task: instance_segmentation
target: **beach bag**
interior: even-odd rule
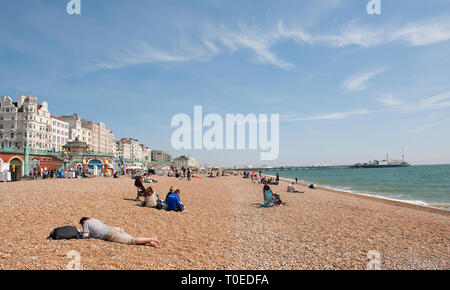
[[[46,238],[52,240],[71,239],[75,239],[78,237],[79,233],[76,227],[72,226],[62,226],[64,227],[59,227],[52,230],[49,236],[49,237]]]

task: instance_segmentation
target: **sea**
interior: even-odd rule
[[[275,176],[278,172],[281,178],[293,180],[297,177],[299,182],[307,184],[312,184],[328,188],[359,194],[372,196],[419,205],[447,210],[450,210],[450,165],[416,165],[418,166],[386,168],[309,168],[290,170],[264,170],[263,174],[271,175]]]

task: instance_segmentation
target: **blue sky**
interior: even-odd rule
[[[0,94],[15,98],[30,91],[40,99],[48,101],[51,113],[55,115],[77,113],[83,118],[105,122],[117,137],[134,137],[155,149],[167,149],[176,156],[186,153],[197,157],[204,162],[226,166],[252,164],[287,165],[344,164],[383,158],[388,152],[391,157],[400,157],[401,147],[405,149],[407,160],[414,164],[450,163],[450,2],[446,0],[382,0],[382,15],[370,15],[365,11],[368,0],[270,1],[196,0],[192,1],[82,0],[82,15],[67,15],[65,7],[69,0],[0,0]],[[259,161],[259,151],[213,150],[172,150],[170,140],[173,129],[170,125],[171,117],[178,112],[193,115],[193,105],[202,105],[205,113],[280,114],[280,154],[277,160],[265,162]]]

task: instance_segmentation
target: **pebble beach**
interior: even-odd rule
[[[286,193],[287,182],[281,181],[280,185],[271,187],[288,205],[262,209],[256,205],[263,200],[262,185],[237,176],[210,178],[204,176],[187,181],[164,176],[156,176],[157,183],[145,183],[145,187],[150,186],[163,198],[171,186],[181,189],[181,199],[188,212],[171,212],[138,206],[134,181],[130,177],[110,178],[106,177],[79,179],[54,179],[8,183],[0,183],[0,269],[65,269],[71,261],[69,251],[77,251],[80,255],[80,265],[82,269],[136,269],[229,270],[252,269],[263,270],[276,269],[366,269],[371,260],[368,256],[369,251],[378,251],[381,269],[450,269],[450,212],[392,201],[346,193],[322,188],[310,189],[303,185],[296,185],[297,189],[305,193]],[[160,249],[144,246],[129,246],[92,239],[51,241],[46,239],[52,229],[63,225],[74,225],[81,229],[77,222],[83,216],[98,218],[108,225],[120,227],[135,237],[158,237],[161,243]]]

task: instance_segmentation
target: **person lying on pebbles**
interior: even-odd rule
[[[140,238],[135,238],[127,233],[122,229],[118,227],[111,227],[105,224],[101,221],[97,219],[93,218],[86,217],[82,217],[79,222],[83,228],[83,236],[92,238],[97,239],[129,245],[146,245],[151,246],[157,248],[161,247],[160,243],[156,237],[146,238],[138,237]]]

